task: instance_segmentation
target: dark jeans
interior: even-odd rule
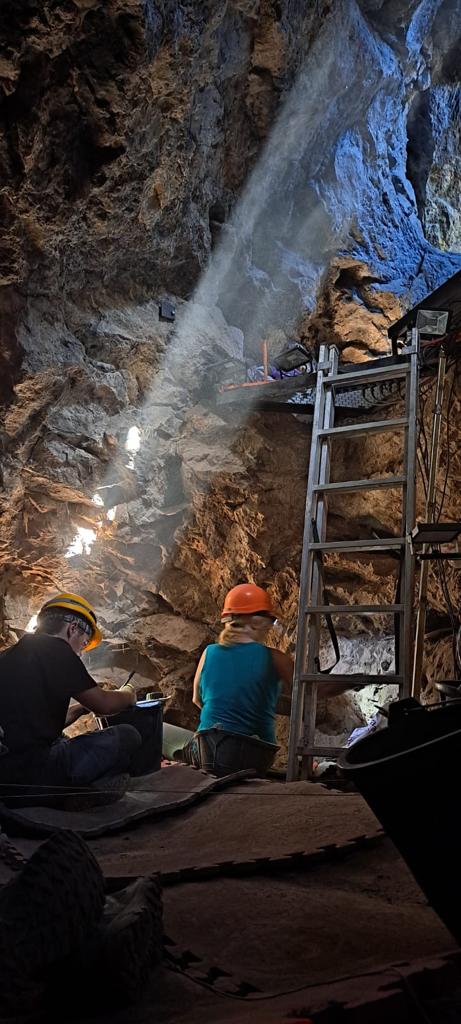
[[[134,727],[141,737],[142,744],[133,757],[130,770],[130,775],[139,776],[152,773],[159,770],[161,766],[162,748],[162,737],[163,715],[161,706],[152,708],[145,708],[133,707],[106,720],[111,724],[111,728],[121,725]]]
[[[138,730],[131,725],[123,724],[100,731],[86,733],[71,739],[64,737],[59,739],[47,750],[39,748],[20,754],[1,756],[0,761],[0,796],[8,793],[8,785],[12,785],[12,793],[22,788],[32,793],[36,789],[38,794],[46,787],[87,786],[105,775],[116,775],[130,771],[131,764],[143,742]]]
[[[132,760],[141,745],[141,736],[135,727],[123,723],[100,731],[83,734],[72,739],[64,738],[58,740],[52,745],[44,772],[44,782],[68,785],[88,785],[104,775],[111,774],[129,773]]]
[[[196,735],[194,735],[185,745],[182,749],[181,760],[187,764],[197,768],[201,768],[200,757],[200,751]]]

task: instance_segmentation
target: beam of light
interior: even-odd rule
[[[37,614],[34,614],[30,619],[26,627],[26,632],[33,633],[37,625],[37,622],[38,618]]]
[[[133,455],[140,450],[140,432],[139,427],[130,427],[130,428],[126,436],[125,447],[126,451]]]
[[[65,554],[65,558],[68,559],[78,555],[84,554],[89,555],[97,535],[95,530],[87,528],[78,527],[77,533],[68,548]]]
[[[333,257],[344,244],[352,221],[361,207],[371,174],[364,174],[363,140],[367,111],[388,83],[390,89],[399,74],[397,60],[391,48],[374,37],[355,2],[339,1],[323,25],[271,131],[260,158],[249,179],[194,294],[192,301],[179,310],[176,325],[146,404],[143,417],[148,431],[150,414],[156,424],[164,385],[183,387],[197,403],[208,363],[226,355],[222,326],[213,310],[223,313],[222,325],[235,324],[244,334],[246,351],[257,351],[257,343],[280,329],[288,333],[296,327],[301,315],[313,310],[321,276]],[[240,417],[247,418],[248,405]]]
[[[107,519],[112,522],[115,518],[116,512],[116,506],[110,507],[112,508],[105,509],[105,515]],[[100,494],[97,491],[93,496],[92,501],[93,499],[94,504],[101,508],[104,508],[104,501]],[[130,444],[133,444],[137,442],[136,436],[131,435]],[[102,520],[97,522],[98,529],[104,525]],[[138,430],[138,428],[132,428],[130,429]],[[128,445],[128,438],[127,443]]]
[[[386,80],[393,81],[397,62],[389,46],[376,42],[354,0],[338,0],[321,28],[271,130],[256,167],[252,172],[190,301],[180,307],[163,358],[143,407],[135,413],[139,425],[130,426],[123,446],[130,457],[126,466],[139,475],[140,491],[148,480],[149,466],[156,466],[170,434],[168,416],[176,421],[178,437],[190,407],[202,400],[208,405],[207,378],[210,363],[231,357],[244,367],[244,351],[255,350],[258,341],[281,328],[286,332],[296,325],[301,314],[313,309],[321,274],[343,242],[357,209],[346,211],[352,195],[358,205],[361,179],[344,191],[341,182],[327,176],[326,171],[339,147],[347,152],[344,161],[352,180],[361,155],[357,127],[365,122],[367,110]],[[234,429],[226,432],[213,468],[216,473],[225,471],[235,436],[252,409],[242,406],[233,419]],[[141,426],[144,461],[140,468],[136,457],[141,445]],[[171,517],[171,549],[178,523]],[[162,546],[169,550],[162,516]]]
[[[142,428],[143,466],[135,457],[141,445],[141,428],[130,426],[124,445],[129,457],[128,467],[138,474],[141,492],[164,462],[165,445],[179,435],[190,407],[197,403],[210,404],[206,380],[210,363],[230,357],[243,365],[244,353],[257,351],[257,343],[282,328],[286,335],[297,326],[300,316],[314,309],[320,277],[348,239],[352,222],[360,222],[360,211],[373,206],[377,177],[390,189],[398,209],[390,162],[388,132],[391,121],[396,120],[396,145],[402,145],[403,177],[405,148],[402,69],[392,47],[374,34],[354,0],[338,0],[324,21],[254,168],[189,303],[181,306],[163,358],[143,407],[135,415]],[[251,411],[246,404],[232,417],[233,429],[227,430],[208,476],[226,470],[234,438]],[[162,549],[169,551],[162,515]],[[171,550],[178,522],[171,518]],[[168,416],[176,421],[172,431],[168,425]],[[381,117],[377,115],[385,98],[386,105]],[[364,226],[371,229],[372,212]],[[367,236],[364,246],[373,244]],[[257,402],[258,388],[252,394]]]
[[[130,427],[128,431],[127,436],[125,443],[125,449],[132,454],[135,454],[139,449],[141,445],[140,429],[135,425]]]
[[[129,428],[125,444],[125,449],[129,454],[129,458],[126,466],[131,470],[135,470],[135,454],[139,451],[141,443],[140,430],[135,424]]]

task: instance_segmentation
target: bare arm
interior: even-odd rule
[[[201,674],[203,667],[205,661],[206,651],[204,651],[201,656],[200,660],[195,673],[193,685],[193,695],[192,699],[194,704],[200,708],[202,708],[202,703],[200,697],[200,682]]]
[[[279,675],[279,678],[289,687],[291,687],[293,681],[294,665],[292,658],[287,654],[278,650],[270,648],[274,665]]]
[[[290,714],[291,700],[291,689],[293,680],[294,668],[294,663],[291,656],[275,649],[271,648],[271,652],[274,664],[284,685],[283,690],[279,699],[278,710],[278,714]],[[340,695],[347,689],[351,689],[349,685],[331,683],[331,684],[324,683],[321,693],[322,697],[327,698]]]
[[[277,714],[285,716],[289,716],[291,711],[291,691],[293,678],[294,666],[292,659],[288,654],[275,649],[271,649],[272,656],[274,665],[283,684],[283,687],[277,705]]]
[[[94,712],[97,715],[108,716],[123,711],[136,703],[136,690],[129,684],[117,690],[102,690],[98,685],[92,688],[82,692],[78,695],[80,703],[84,709]]]

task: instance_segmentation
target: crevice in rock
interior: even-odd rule
[[[407,133],[408,137],[406,170],[408,179],[412,184],[415,194],[419,217],[422,223],[424,222],[427,184],[434,152],[434,142],[430,114],[430,90],[417,93],[409,109],[407,121]]]

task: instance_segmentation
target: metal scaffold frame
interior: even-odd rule
[[[410,536],[415,523],[417,419],[419,347],[418,331],[414,328],[408,335],[407,344],[399,356],[358,365],[353,371],[339,372],[339,352],[335,346],[321,346],[318,368],[307,489],[303,549],[301,566],[297,642],[292,700],[287,780],[294,780],[311,776],[314,756],[338,755],[338,748],[316,746],[315,742],[318,690],[325,684],[336,683],[351,687],[394,683],[398,685],[400,697],[410,693],[413,647],[413,609],[415,561]],[[358,615],[391,614],[395,622],[395,671],[391,674],[374,675],[361,673],[346,675],[320,670],[321,617],[339,614]],[[329,551],[372,554],[391,550],[400,554],[400,569],[398,593],[394,604],[383,605],[331,604],[323,596],[323,554]],[[361,540],[327,540],[328,498],[331,494],[374,490],[383,488],[402,489],[402,515],[399,535]],[[331,448],[335,439],[404,431],[403,470],[400,476],[332,482],[330,476],[333,454]],[[337,388],[360,387],[397,380],[405,381],[405,415],[394,419],[386,419],[335,426],[335,396]]]

